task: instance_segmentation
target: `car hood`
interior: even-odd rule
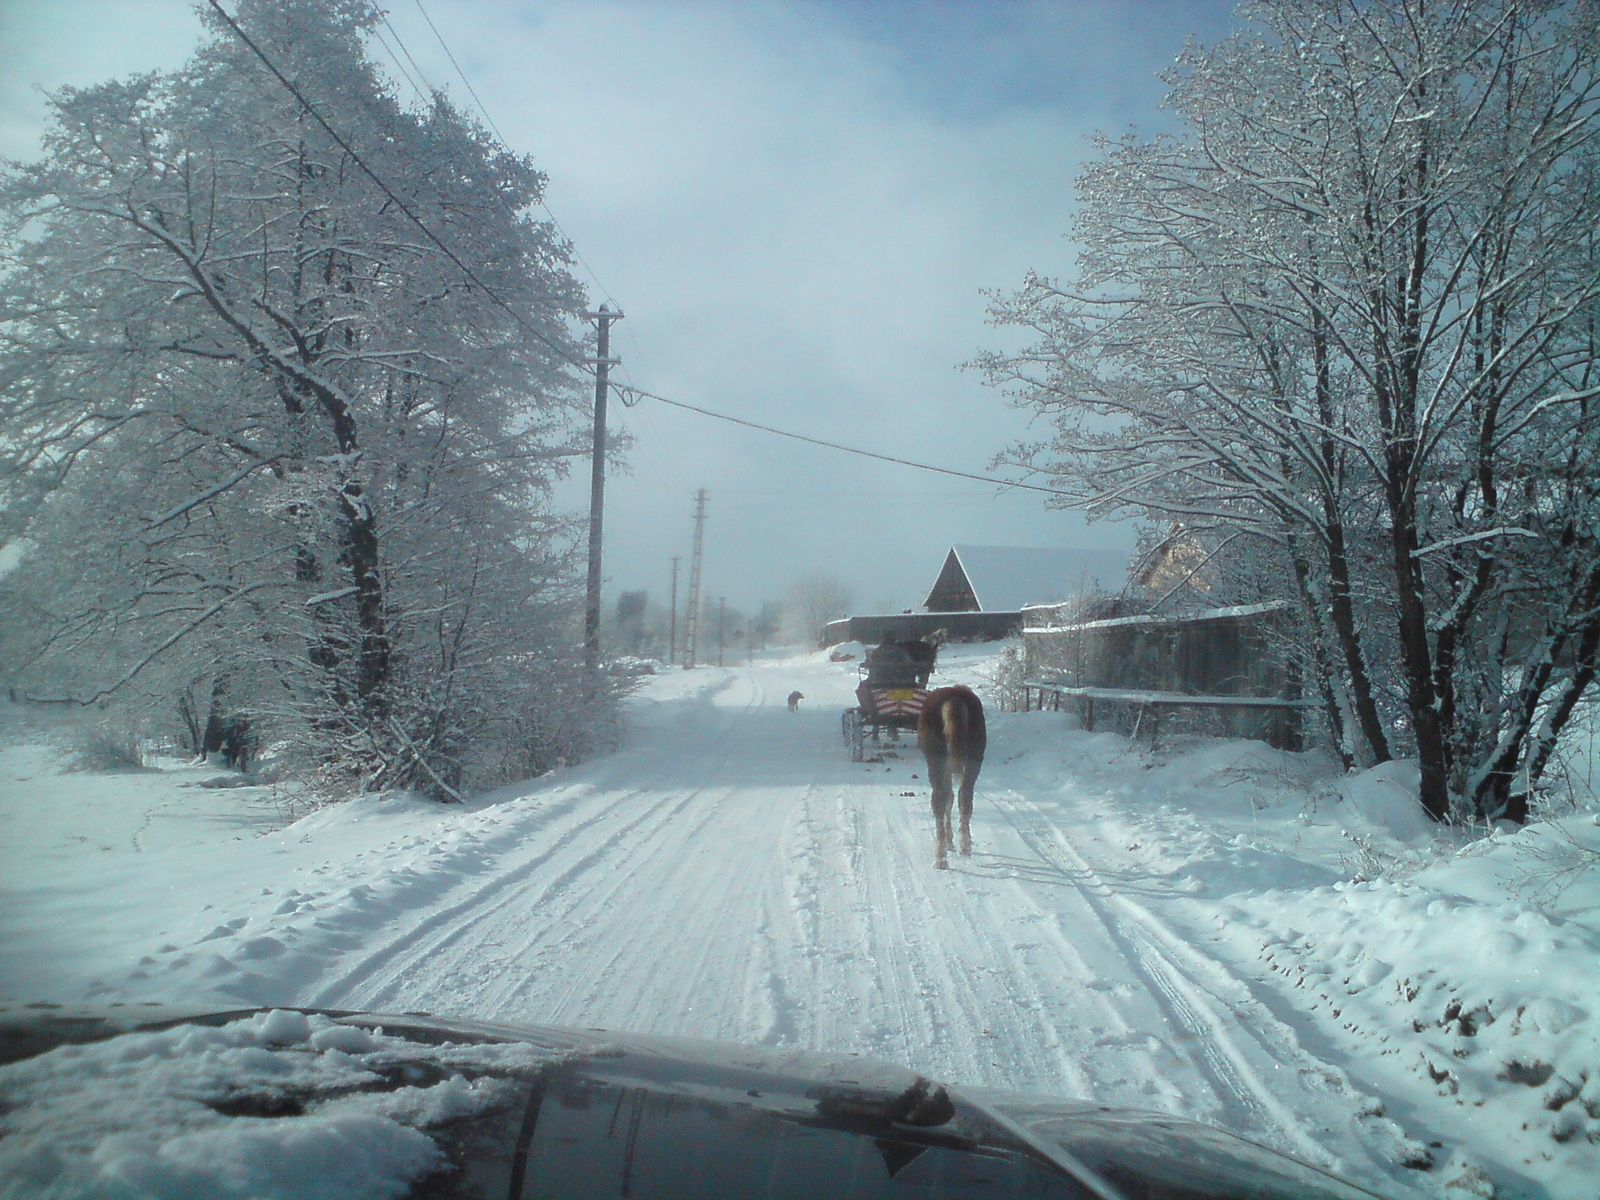
[[[944,1085],[893,1064],[854,1055],[579,1028],[504,1024],[402,1013],[262,1008],[213,1013],[146,1004],[83,1011],[40,1005],[0,1010],[0,1174],[61,1196],[100,1193],[106,1176],[143,1181],[146,1194],[227,1193],[436,1197],[739,1196],[1059,1196],[1074,1200],[1353,1200],[1374,1195],[1310,1166],[1223,1131],[1172,1116],[1073,1100]]]

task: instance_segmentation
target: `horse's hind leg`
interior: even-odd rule
[[[959,787],[959,853],[964,856],[971,856],[971,840],[970,821],[973,808],[973,795],[976,771],[970,764],[963,763],[961,781]]]
[[[953,842],[950,816],[953,798],[949,770],[942,761],[936,766],[930,757],[929,776],[932,789],[931,805],[935,821],[935,865],[937,869],[948,869],[947,853]]]

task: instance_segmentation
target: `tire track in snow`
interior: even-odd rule
[[[748,943],[761,941],[744,921],[730,925],[730,917],[760,911],[759,891],[773,871],[762,831],[764,809],[782,818],[781,805],[755,804],[742,786],[693,787],[665,802],[670,794],[662,779],[660,818],[618,828],[578,860],[540,861],[515,869],[514,885],[485,909],[463,915],[466,927],[447,931],[425,943],[416,942],[387,967],[381,999],[459,1011],[466,995],[468,1010],[487,1016],[672,1030],[672,1022],[702,1018],[692,1011],[720,993]],[[723,830],[713,844],[750,847],[739,870],[721,861],[696,874],[693,861],[701,829],[742,819],[749,828],[730,839]],[[697,753],[688,774],[744,776],[747,768],[737,751],[719,758]],[[705,1036],[750,1036],[727,1012],[712,1012],[692,1032]],[[739,722],[734,718],[711,741],[729,747]],[[561,871],[556,883],[521,878],[540,868]],[[744,704],[744,715],[766,700],[759,688]],[[507,927],[513,924],[528,935],[512,942]],[[619,923],[619,912],[645,919]],[[626,774],[637,780],[636,764]],[[471,908],[470,898],[455,908]]]
[[[735,784],[702,790],[693,823],[674,825],[658,843],[639,847],[612,872],[621,883],[610,894],[590,893],[589,906],[629,914],[636,920],[606,922],[573,949],[585,968],[560,997],[547,998],[548,1019],[593,1021],[673,1031],[670,1023],[693,1022],[697,1035],[760,1038],[750,1027],[752,979],[762,979],[761,956],[772,941],[770,926],[772,877],[781,873],[772,861],[770,827],[782,824],[799,799],[778,789],[748,789]],[[736,754],[717,766],[728,774],[741,774]],[[767,1005],[774,1017],[782,1002]],[[703,839],[702,831],[714,828],[715,836]],[[770,1017],[763,1032],[773,1036]]]
[[[863,1050],[968,1082],[1085,1093],[1088,1079],[1050,1015],[1055,991],[1081,991],[1082,965],[1069,952],[1056,963],[1029,962],[1035,943],[1017,944],[1017,928],[1047,917],[1014,882],[958,868],[947,873],[932,869],[931,818],[921,791],[908,804],[898,790],[890,798],[869,787],[842,788],[835,803],[837,815],[822,826],[836,832],[818,856],[831,859],[836,878],[824,898],[823,935],[835,946],[857,946],[857,960],[869,966],[864,979],[822,977],[813,996],[850,996],[850,1002],[819,1005],[812,1024],[813,1044]]]
[[[1311,1075],[1355,1093],[1333,1069],[1303,1052],[1290,1030],[1252,1001],[1247,986],[1224,967],[1173,932],[1145,906],[1114,890],[1098,873],[1088,859],[1038,807],[1014,791],[991,793],[989,800],[1041,859],[1054,865],[1075,888],[1111,938],[1125,949],[1126,961],[1164,1008],[1173,1027],[1188,1034],[1189,1057],[1213,1088],[1220,1105],[1216,1120],[1248,1136],[1261,1137],[1264,1128],[1277,1132],[1281,1144],[1311,1161],[1327,1163],[1337,1158],[1308,1128],[1309,1120],[1281,1098],[1279,1093],[1300,1091],[1300,1076]],[[1257,1064],[1268,1067],[1290,1066],[1297,1077],[1292,1087],[1278,1089],[1267,1083]],[[1236,1015],[1239,1005],[1250,1006],[1254,1029]]]
[[[471,887],[467,893],[397,933],[376,949],[370,949],[353,965],[344,966],[337,978],[323,984],[306,1002],[319,1006],[356,1005],[377,1008],[396,999],[427,961],[466,942],[479,927],[493,922],[513,906],[522,911],[564,888],[644,824],[658,825],[694,802],[694,792],[684,792],[663,816],[658,799],[642,791],[629,798],[638,806],[611,801],[600,814],[593,813],[588,805],[576,805],[565,815],[570,819],[537,854]],[[611,829],[596,844],[594,824],[622,810],[637,808],[637,815]],[[530,840],[550,833],[535,820],[528,821]],[[549,866],[556,872],[544,879],[538,873]],[[536,887],[540,894],[529,898],[528,885]],[[576,848],[576,856],[563,857]]]
[[[726,1003],[717,1008],[751,951],[760,899],[753,894],[751,853],[745,852],[709,864],[710,850],[695,847],[694,834],[718,821],[737,821],[741,804],[738,789],[721,788],[714,800],[704,793],[698,819],[687,837],[667,839],[648,848],[638,866],[618,870],[623,884],[611,899],[592,894],[589,903],[629,914],[631,919],[609,919],[573,947],[573,958],[584,962],[583,974],[549,1002],[550,1019],[658,1029],[665,1021],[689,1021],[707,1036],[725,1036],[729,1018]]]
[[[329,1006],[356,1004],[373,1008],[399,1001],[411,1005],[431,994],[444,994],[448,1006],[460,1007],[460,978],[446,978],[457,960],[449,954],[485,927],[502,929],[511,912],[534,914],[542,937],[561,928],[574,909],[593,903],[593,893],[572,886],[605,860],[610,849],[656,844],[663,827],[693,808],[702,788],[691,786],[678,790],[635,787],[619,797],[598,781],[570,786],[559,809],[560,826],[548,820],[548,812],[536,809],[525,822],[524,844],[540,847],[530,856],[472,888],[468,893],[402,930],[390,932],[388,938],[315,992],[306,1003]],[[726,743],[742,712],[734,712],[723,722],[712,744]],[[554,913],[540,908],[541,900],[558,901],[564,894],[571,899]],[[639,772],[620,764],[620,771],[635,779]],[[474,998],[495,1000],[478,988]],[[470,962],[481,943],[463,955]],[[765,697],[759,691],[753,704]]]

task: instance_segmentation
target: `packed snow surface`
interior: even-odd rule
[[[323,1006],[633,1030],[875,1055],[950,1081],[1170,1111],[1220,1125],[1395,1195],[1590,1197],[1600,1194],[1600,886],[1594,882],[1600,832],[1588,815],[1476,841],[1440,833],[1417,814],[1403,763],[1341,782],[1318,760],[1245,742],[1170,743],[1155,754],[1111,733],[1083,734],[1066,714],[990,712],[991,745],[976,799],[973,855],[936,872],[926,785],[914,746],[885,744],[876,762],[848,762],[838,724],[856,681],[855,664],[814,655],[651,676],[631,702],[631,733],[617,754],[453,807],[402,796],[366,798],[301,814],[291,796],[181,763],[119,776],[64,771],[65,754],[35,743],[0,750],[0,993],[6,1002]],[[51,1117],[146,1178],[179,1180],[198,1155],[247,1167],[290,1153],[283,1145],[193,1149],[222,1134],[196,1109],[166,1143],[145,1123],[93,1134],[70,1106]],[[374,1179],[410,1179],[430,1163],[421,1112],[355,1112],[315,1134],[375,1156]],[[970,682],[988,696],[991,650],[947,646],[935,683]],[[114,1072],[88,1094],[117,1094]]]

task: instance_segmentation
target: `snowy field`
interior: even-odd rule
[[[9,710],[0,762],[0,996],[6,1003],[330,1006],[634,1030],[872,1054],[948,1080],[1166,1110],[1221,1125],[1395,1195],[1594,1198],[1600,1190],[1600,833],[1590,813],[1475,842],[1431,828],[1415,811],[1404,766],[1342,781],[1311,756],[1281,754],[1255,742],[1176,742],[1153,754],[1111,733],[1083,734],[1066,715],[990,713],[991,743],[974,814],[974,854],[936,872],[922,763],[910,746],[863,765],[848,762],[838,730],[855,667],[808,656],[656,676],[631,700],[631,735],[620,753],[455,807],[390,796],[322,808],[215,768],[170,762],[119,774],[69,770],[71,750]],[[935,682],[987,683],[991,649],[949,647]],[[783,699],[797,687],[808,699],[791,715]]]

